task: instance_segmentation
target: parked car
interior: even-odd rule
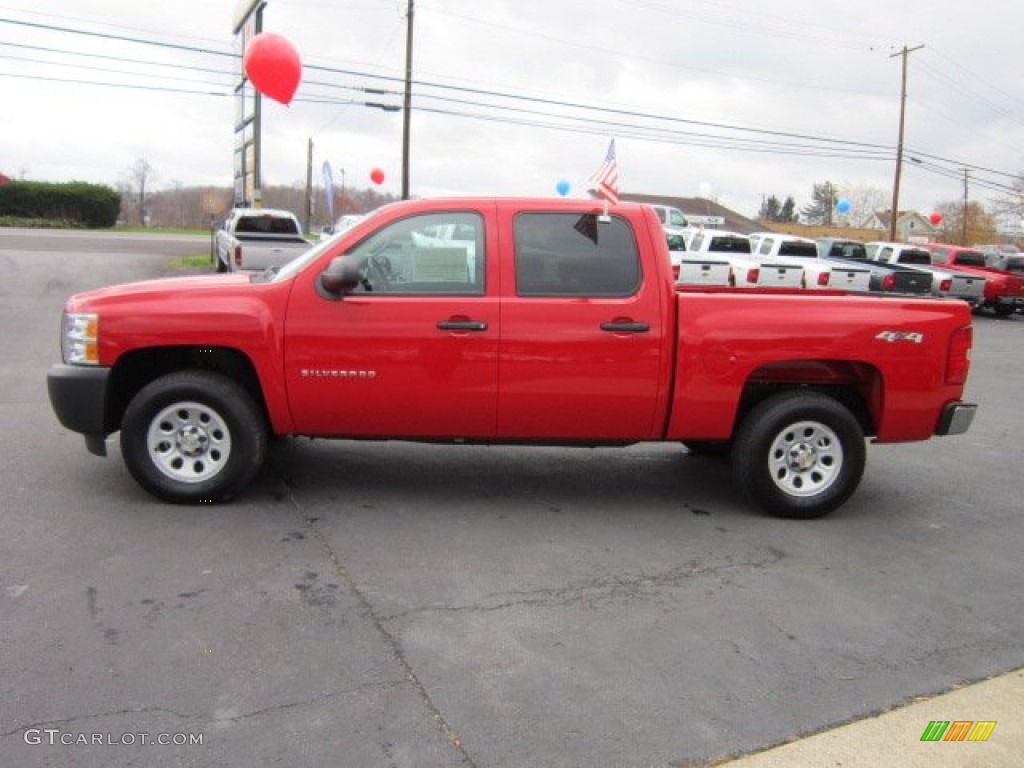
[[[874,241],[864,244],[869,258],[883,263],[906,265],[929,272],[933,275],[931,291],[934,296],[963,299],[973,308],[983,304],[986,279],[978,274],[966,273],[954,269],[932,265],[932,254],[926,249],[909,244],[880,241]]]
[[[974,273],[986,278],[985,298],[982,306],[989,309],[998,315],[1007,316],[1024,307],[1024,279],[1018,274],[989,267],[982,252],[971,248],[941,243],[929,243],[924,246],[932,255],[934,264],[953,266],[960,271]]]
[[[792,235],[768,232],[750,234],[755,259],[769,261],[781,258],[797,260],[804,269],[803,287],[810,289],[837,289],[866,292],[870,290],[870,272],[866,269],[852,264],[848,265],[824,259],[819,256],[816,242],[811,239]]]
[[[867,269],[871,273],[869,285],[871,291],[878,292],[911,294],[916,295],[929,294],[934,275],[906,266],[884,264],[868,259],[864,243],[860,241],[840,238],[817,238],[816,242],[820,257],[838,262],[847,266],[853,265]]]
[[[677,208],[669,206],[655,204],[651,204],[661,223],[663,228],[667,234],[692,234],[691,230],[691,226],[685,214]]]
[[[690,242],[689,252],[704,257],[712,256],[729,262],[732,268],[731,275],[731,285],[743,287],[801,287],[803,282],[803,267],[796,262],[784,260],[770,260],[760,261],[752,255],[750,238],[736,232],[722,230],[706,229],[697,231]]]
[[[216,263],[218,272],[241,270],[259,271],[274,267],[279,267],[310,249],[311,245],[303,236],[301,226],[295,215],[286,210],[255,208],[234,208],[215,235]]]

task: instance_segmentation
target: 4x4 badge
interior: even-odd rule
[[[888,342],[905,341],[916,343],[922,343],[924,339],[924,334],[917,332],[895,331],[883,331],[876,335],[876,339]]]

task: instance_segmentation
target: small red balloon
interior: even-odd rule
[[[373,168],[370,173],[370,178],[373,183],[377,185],[381,185],[384,181],[385,177],[384,171],[379,168]]]
[[[938,225],[942,221],[943,215],[938,212],[933,212],[929,217],[930,222],[934,225]]]
[[[272,33],[260,33],[252,38],[247,44],[243,58],[244,71],[256,90],[268,97],[285,105],[290,103],[299,85],[302,67],[299,55],[293,45],[282,36]]]

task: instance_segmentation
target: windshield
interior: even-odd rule
[[[279,282],[289,279],[304,269],[306,265],[318,259],[320,255],[334,244],[342,233],[339,233],[324,240],[299,257],[290,261],[275,271],[261,276],[264,280],[268,279],[272,282]],[[357,224],[361,224],[374,216],[382,209],[378,209],[364,216]]]

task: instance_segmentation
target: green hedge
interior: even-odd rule
[[[120,212],[121,196],[116,190],[108,186],[79,182],[55,183],[24,181],[14,181],[0,186],[0,219],[64,221],[90,228],[113,227]]]

